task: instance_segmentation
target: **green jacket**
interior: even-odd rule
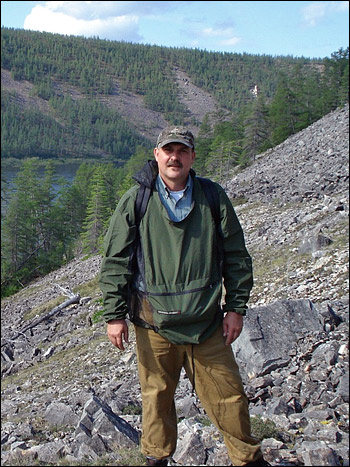
[[[146,212],[139,226],[140,242],[138,242],[137,228],[135,224],[135,202],[138,189],[137,185],[130,189],[121,199],[112,217],[104,243],[105,255],[102,261],[100,277],[100,286],[103,293],[105,311],[103,315],[106,321],[125,318],[127,314],[136,325],[152,328],[175,344],[199,343],[209,337],[216,329],[221,322],[225,311],[234,311],[244,315],[252,286],[252,262],[245,246],[243,232],[231,203],[222,187],[215,183],[220,199],[221,224],[222,236],[218,237],[209,205],[200,184],[192,169],[190,173],[193,178],[193,197],[192,210],[184,220],[176,223],[170,220],[154,186],[154,182],[157,175],[157,165],[153,162],[149,162],[145,169],[135,177],[139,183],[149,184],[153,189]],[[131,261],[136,244],[140,244],[137,253],[137,273],[133,272]],[[223,250],[223,265],[218,262],[218,241],[222,242]],[[222,282],[225,288],[225,305],[221,308],[222,296]]]

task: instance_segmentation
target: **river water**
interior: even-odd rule
[[[81,163],[82,162],[68,162],[66,163],[58,164],[55,167],[55,172],[58,178],[64,178],[68,184],[72,182]],[[11,188],[15,179],[20,169],[20,166],[9,166],[7,164],[1,167],[1,180],[5,182]],[[43,175],[45,170],[44,165],[38,169],[39,173]]]
[[[9,200],[13,192],[15,179],[21,168],[17,165],[12,165],[6,164],[1,167],[1,210],[2,216],[5,216]],[[65,179],[66,182],[69,186],[73,181],[75,176],[78,169],[82,162],[68,162],[66,163],[60,163],[55,166],[55,173],[58,179],[61,178]],[[38,168],[38,173],[44,176],[45,169],[44,165]],[[54,184],[53,187],[54,193],[57,193],[61,187],[59,184]]]

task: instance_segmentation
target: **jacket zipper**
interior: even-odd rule
[[[146,295],[149,296],[174,296],[183,295],[196,292],[202,291],[206,289],[212,288],[220,282],[218,281],[215,282],[206,286],[201,287],[192,289],[187,291],[177,292],[168,292],[158,293],[146,292]]]

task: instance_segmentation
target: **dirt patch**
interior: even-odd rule
[[[11,73],[7,70],[1,69],[1,89],[15,94],[14,98],[17,103],[21,106],[28,108],[35,108],[39,109],[43,113],[51,115],[52,113],[49,106],[48,102],[34,95],[33,91],[34,85],[28,81],[25,80],[17,81],[12,78]]]

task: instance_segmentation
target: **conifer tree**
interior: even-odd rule
[[[100,165],[95,166],[91,184],[91,190],[87,205],[86,216],[83,226],[83,231],[81,235],[83,247],[83,250],[88,253],[96,253],[100,251],[102,244],[103,238],[111,213],[108,203],[108,197],[105,183],[103,167]]]
[[[348,101],[349,87],[348,75],[349,73],[349,46],[345,49],[341,48],[337,51],[331,54],[331,58],[327,58],[324,60],[325,70],[323,76],[323,91],[326,108],[324,109],[324,113],[334,110],[337,106],[341,105]]]
[[[87,206],[91,191],[94,171],[94,163],[83,162],[77,170],[73,181],[71,185],[67,185],[60,190],[59,194],[58,203],[60,208],[59,213],[61,224],[65,226],[66,238],[65,246],[66,250],[66,256],[70,257],[73,253],[77,254],[81,252],[80,249],[79,237],[83,230],[83,226],[86,215]]]
[[[21,265],[26,263],[30,269],[29,259],[33,263],[33,256],[37,249],[38,243],[35,217],[38,185],[37,168],[37,162],[33,159],[25,161],[14,182],[14,193],[10,200],[3,226],[3,234],[5,239],[4,246],[6,265],[5,270],[13,271],[18,271]]]
[[[123,167],[119,169],[120,173],[119,178],[119,183],[117,189],[117,193],[119,198],[131,187],[137,183],[132,178],[135,173],[141,169],[148,159],[152,159],[153,157],[152,152],[147,150],[143,146],[138,146],[135,153],[126,163]]]
[[[231,141],[225,142],[221,136],[217,136],[211,144],[211,150],[208,157],[205,162],[205,167],[206,175],[219,183],[223,183],[227,178],[230,171],[238,162],[240,155],[240,149],[235,141]]]
[[[273,145],[279,144],[296,131],[297,115],[296,109],[297,107],[297,101],[296,96],[290,85],[286,75],[282,74],[281,73],[276,92],[270,106],[271,137]]]
[[[50,255],[57,245],[53,240],[53,222],[54,218],[52,210],[53,203],[52,182],[52,167],[47,168],[43,183],[38,173],[38,159],[29,159],[24,161],[20,171],[14,182],[14,191],[9,203],[3,225],[3,233],[4,237],[3,246],[4,250],[2,268],[4,281],[14,276],[20,285],[26,283],[34,277],[49,270],[52,265],[52,259]]]
[[[249,112],[244,121],[244,132],[243,155],[246,161],[253,161],[256,155],[265,150],[270,146],[269,137],[269,126],[268,109],[265,103],[265,97],[260,93],[253,101]]]

